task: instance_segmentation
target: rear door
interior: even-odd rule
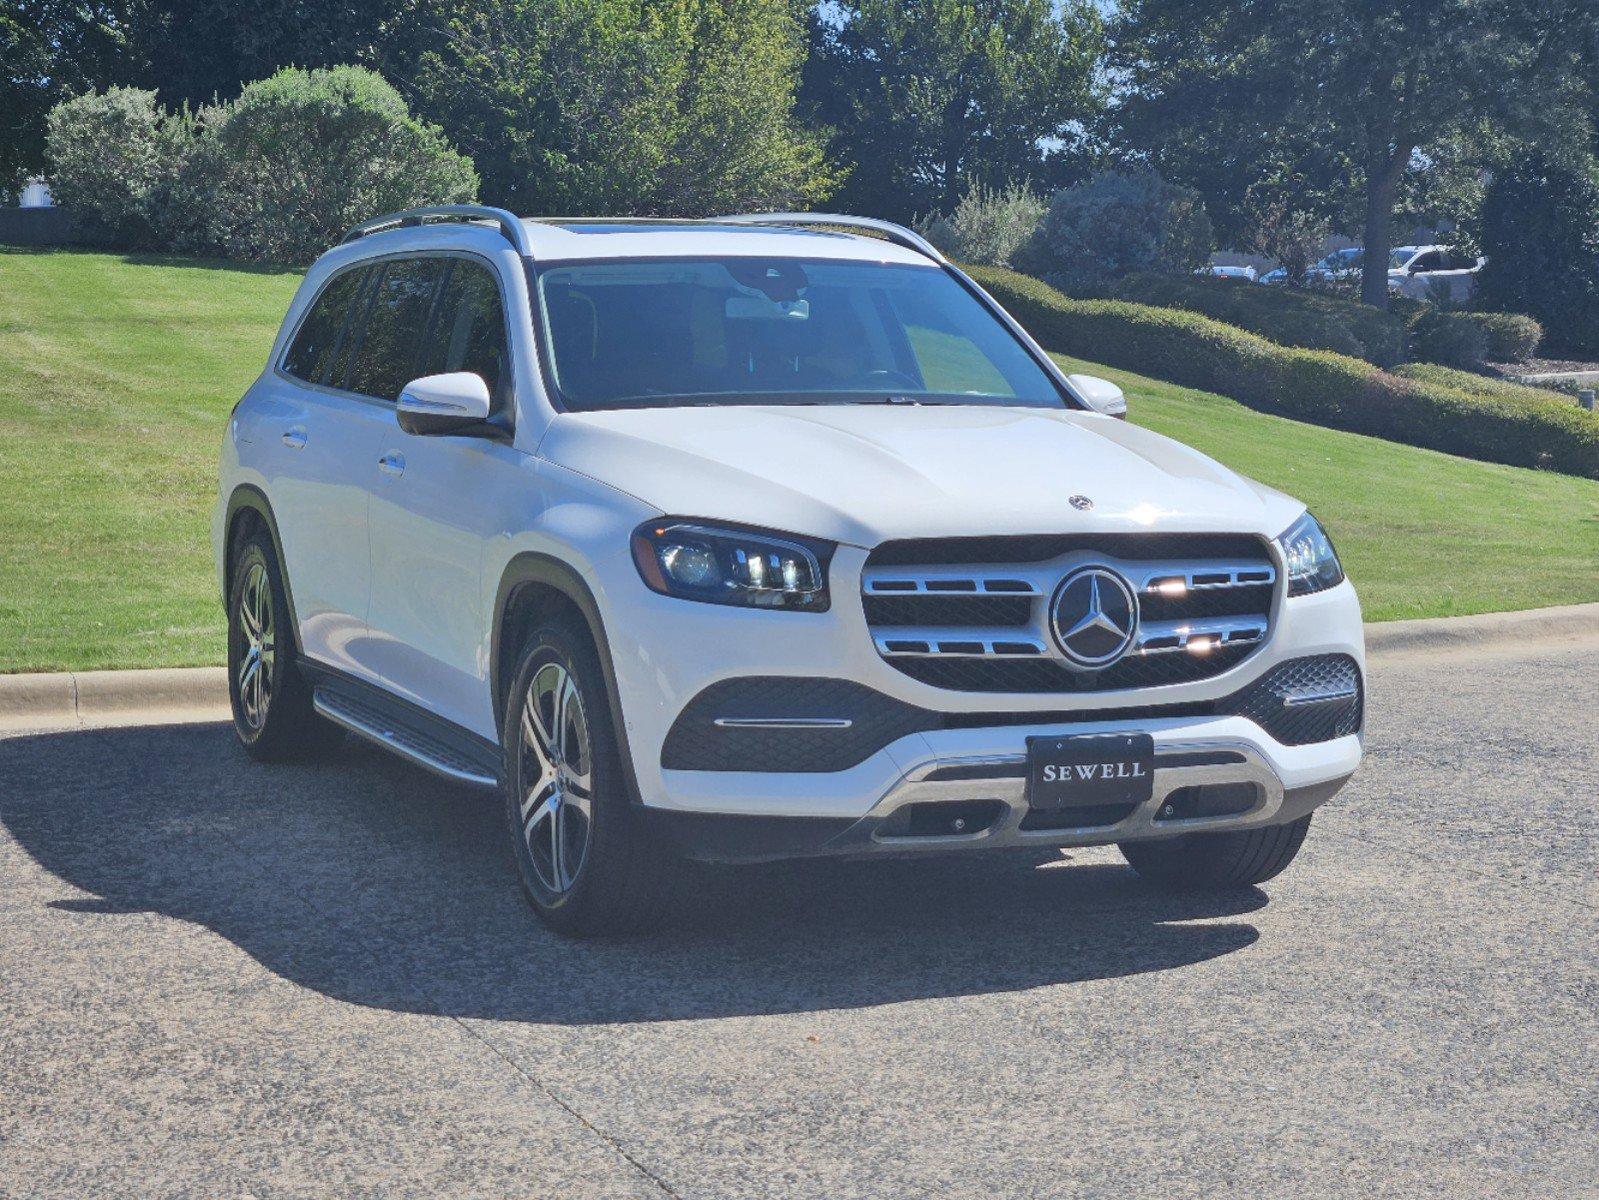
[[[270,448],[263,467],[283,549],[285,571],[293,600],[301,649],[310,658],[357,674],[363,673],[357,654],[365,632],[370,581],[368,535],[369,465],[375,457],[381,415],[370,402],[343,389],[352,349],[359,339],[382,266],[361,263],[331,276],[312,304],[269,383],[258,432]]]
[[[390,426],[381,453],[393,466],[372,498],[371,527],[373,586],[370,625],[375,667],[387,689],[485,738],[497,739],[487,677],[483,568],[486,545],[505,528],[505,511],[525,492],[526,458],[505,442],[474,436],[413,436]],[[471,255],[445,257],[442,283],[421,346],[416,376],[471,370],[487,383],[497,417],[513,413],[512,358],[500,277],[492,264]]]

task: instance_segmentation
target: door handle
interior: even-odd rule
[[[403,455],[397,451],[390,451],[381,456],[378,461],[379,470],[384,473],[396,477],[403,475],[405,468],[405,460]]]
[[[284,432],[282,436],[282,441],[285,446],[291,449],[298,450],[303,448],[308,440],[304,429],[296,427]]]

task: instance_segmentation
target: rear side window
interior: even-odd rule
[[[324,288],[311,307],[290,347],[284,361],[284,370],[289,374],[309,383],[324,383],[346,325],[346,319],[366,277],[366,270],[354,269],[339,274]]]
[[[394,402],[405,384],[422,372],[416,369],[419,349],[446,260],[436,257],[394,260],[384,264],[363,326],[354,344],[345,389],[376,398]]]
[[[499,290],[494,276],[486,267],[466,259],[451,259],[427,337],[417,375],[429,375],[461,371],[474,372],[484,379],[492,399],[492,411],[499,414],[509,406],[511,382],[506,326]]]

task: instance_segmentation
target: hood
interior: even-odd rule
[[[976,406],[828,405],[820,406],[663,408],[559,415],[540,443],[538,455],[624,491],[669,515],[736,522],[868,547],[896,538],[1070,532],[1241,532],[1275,536],[1288,526],[1304,506],[1246,479],[1186,446],[1127,422],[1086,412]],[[1084,512],[1070,503],[1072,496],[1088,497],[1093,506]]]

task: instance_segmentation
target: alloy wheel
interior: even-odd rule
[[[237,668],[237,681],[240,704],[246,723],[252,731],[259,731],[265,723],[271,702],[275,656],[275,623],[270,579],[264,566],[257,561],[250,566],[242,588],[239,606],[239,631],[242,642]]]
[[[521,814],[524,838],[538,881],[553,894],[564,894],[573,887],[586,861],[592,825],[592,742],[581,696],[569,671],[562,664],[550,661],[535,671],[524,702],[521,724]]]

